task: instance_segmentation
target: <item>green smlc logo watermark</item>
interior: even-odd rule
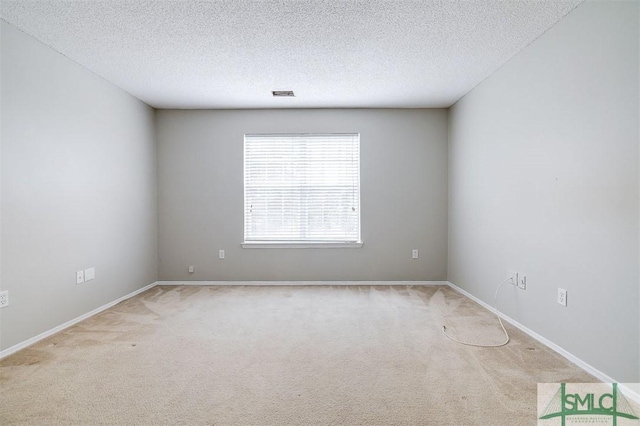
[[[571,384],[573,391],[567,391],[567,383],[561,383],[558,389],[546,405],[539,419],[544,420],[558,418],[563,426],[567,424],[567,419],[576,424],[610,424],[617,426],[620,419],[629,419],[631,423],[625,420],[625,424],[640,424],[639,419],[627,400],[619,389],[617,382],[610,385],[604,384]],[[606,390],[602,391],[602,386],[606,386]]]

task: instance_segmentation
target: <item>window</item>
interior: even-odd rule
[[[246,134],[244,142],[244,247],[277,247],[282,245],[307,247],[316,245],[335,246],[360,246],[359,134]]]

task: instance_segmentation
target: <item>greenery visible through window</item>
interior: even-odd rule
[[[244,238],[246,243],[360,243],[359,134],[246,134],[244,142]]]

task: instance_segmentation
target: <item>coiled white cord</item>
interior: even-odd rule
[[[498,344],[480,344],[465,342],[459,340],[452,337],[447,334],[446,330],[446,326],[442,326],[442,331],[446,337],[453,341],[464,345],[476,347],[499,347],[504,346],[509,343],[510,339],[509,335],[504,326],[500,316],[497,303],[497,299],[498,293],[502,286],[509,281],[512,281],[512,285],[517,285],[513,281],[512,277],[509,277],[502,282],[497,288],[495,292],[494,299],[494,305],[497,317],[505,335],[505,342]]]

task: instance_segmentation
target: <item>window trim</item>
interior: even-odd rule
[[[269,249],[278,248],[276,249],[291,248],[300,249],[319,248],[360,248],[364,245],[362,241],[354,242],[301,242],[297,241],[291,242],[279,241],[269,242],[243,241],[241,244],[242,248],[247,249],[254,249],[258,248],[261,249],[265,248]]]

